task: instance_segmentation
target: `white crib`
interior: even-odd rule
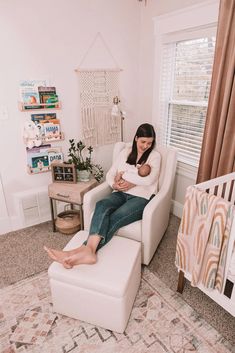
[[[217,290],[207,290],[204,286],[200,285],[197,287],[201,290],[227,311],[233,316],[235,316],[235,275],[230,274],[231,271],[229,267],[231,262],[235,263],[235,252],[234,248],[235,234],[235,217],[234,217],[231,229],[230,235],[230,239],[227,256],[226,267],[226,271],[227,275],[222,293]],[[221,197],[230,202],[235,204],[235,172],[214,179],[195,185],[197,187],[208,192]],[[182,294],[184,283],[184,277],[191,281],[191,275],[180,270],[179,277],[178,286],[177,290]]]

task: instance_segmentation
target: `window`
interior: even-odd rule
[[[162,144],[172,146],[178,148],[178,160],[193,166],[198,166],[206,117],[207,107],[211,81],[215,44],[215,36],[210,35],[186,40],[175,41],[163,44],[162,51],[162,65],[160,81],[160,115],[161,135],[160,137]]]
[[[196,37],[194,33],[191,39],[169,41],[169,37],[166,43],[162,43],[162,63],[160,77],[160,133],[159,138],[162,144],[176,147],[178,150],[178,160],[187,164],[194,166],[198,166],[205,123],[211,80],[215,45],[215,35],[209,35]]]

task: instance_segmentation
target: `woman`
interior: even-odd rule
[[[155,132],[152,125],[146,123],[139,126],[136,133],[133,141],[132,148],[126,148],[121,151],[118,157],[106,175],[106,180],[113,190],[110,195],[96,203],[95,211],[92,218],[88,239],[81,247],[68,251],[59,251],[44,247],[50,257],[55,261],[62,263],[65,268],[71,268],[75,265],[84,264],[94,264],[97,260],[96,251],[109,242],[117,230],[122,227],[138,220],[142,219],[143,211],[149,200],[157,189],[161,158],[159,153],[153,150],[155,143]],[[143,177],[138,175],[138,173],[128,173],[128,171],[133,170],[133,166],[137,168],[137,164],[142,165],[147,162],[151,169],[149,175]]]

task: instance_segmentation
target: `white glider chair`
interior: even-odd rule
[[[165,232],[168,225],[171,205],[171,201],[177,161],[177,153],[175,149],[167,147],[159,147],[158,150],[161,155],[161,167],[159,181],[159,191],[145,207],[142,220],[134,222],[119,229],[115,234],[118,235],[141,242],[141,247],[142,263],[148,265],[152,258]],[[110,194],[112,190],[106,181],[105,181],[84,195],[84,201],[83,205],[84,209],[84,229],[89,230],[90,223],[96,202]],[[115,160],[122,149],[131,143],[119,142],[115,144],[113,154],[113,160]]]

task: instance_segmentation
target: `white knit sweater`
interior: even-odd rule
[[[130,194],[148,199],[150,198],[150,196],[158,191],[158,180],[160,171],[161,157],[160,153],[155,150],[151,152],[146,162],[145,163],[149,164],[151,168],[151,171],[149,175],[144,177],[139,176],[138,173],[129,173],[127,172],[133,170],[133,165],[126,163],[127,158],[131,151],[131,148],[124,148],[120,153],[115,161],[109,170],[106,175],[106,180],[111,187],[112,187],[114,183],[114,179],[118,171],[119,172],[124,171],[123,178],[124,179],[136,185],[132,188],[127,191],[128,194]]]

